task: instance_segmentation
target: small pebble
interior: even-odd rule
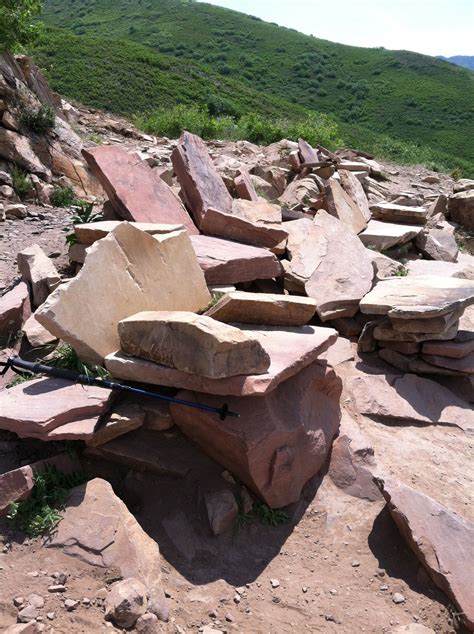
[[[398,593],[394,593],[392,597],[393,602],[396,604],[401,604],[405,602],[406,600],[404,596],[402,594]]]
[[[19,596],[19,597],[14,598],[13,602],[15,606],[16,607],[20,607],[24,605],[25,601],[24,597]]]
[[[55,612],[48,612],[46,615],[49,620],[54,620],[55,616],[56,616]]]
[[[380,588],[381,591],[387,591],[388,589],[388,585],[384,584],[385,585],[381,585]]]
[[[66,599],[64,603],[64,607],[68,610],[66,611],[72,611],[76,609],[80,602],[72,599]]]
[[[360,566],[360,562],[356,560],[353,560],[351,564],[351,566],[355,568],[355,567],[359,567]]]
[[[280,583],[278,579],[272,579],[270,580],[272,588],[278,588],[280,585]]]
[[[59,585],[52,585],[48,587],[48,592],[53,593],[61,593],[66,591],[66,587],[63,585],[57,584]]]

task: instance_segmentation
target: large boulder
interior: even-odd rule
[[[433,582],[455,602],[459,609],[461,618],[470,631],[474,630],[474,568],[469,564],[474,550],[474,524],[440,504],[435,500],[402,483],[387,477],[376,479],[386,501],[392,517],[404,538],[427,571]]]
[[[418,235],[422,230],[422,226],[409,225],[403,224],[384,222],[373,219],[369,221],[366,229],[359,235],[360,239],[367,248],[374,249],[380,251],[385,251],[393,247],[405,245]]]
[[[226,421],[225,425],[214,415],[201,411],[190,412],[187,408],[172,405],[172,413],[178,427],[210,456],[238,477],[272,508],[282,507],[297,501],[306,482],[320,470],[325,463],[338,428],[340,416],[339,400],[341,392],[341,381],[330,367],[315,362],[265,396],[228,398],[229,407],[240,414],[240,418]],[[178,397],[220,407],[222,398],[194,392],[179,392]]]
[[[449,198],[447,209],[451,219],[455,222],[468,229],[474,230],[474,189],[471,188],[454,194]]]
[[[93,172],[101,183],[116,211],[125,219],[139,222],[177,224],[183,224],[190,234],[198,232],[188,213],[173,192],[145,161],[140,160],[138,155],[129,153],[121,147],[115,146],[100,146],[83,150],[83,154]]]
[[[268,279],[279,277],[282,273],[282,267],[277,257],[267,249],[250,245],[244,245],[238,242],[209,236],[191,236],[191,242],[200,266],[204,273],[207,284],[212,285],[225,285],[252,281],[260,279]]]
[[[181,188],[182,194],[187,206],[191,211],[196,222],[199,227],[203,215],[210,208],[229,213],[232,211],[232,199],[222,178],[218,173],[209,155],[207,148],[204,143],[198,136],[184,132],[172,154],[173,166]]]
[[[402,205],[391,202],[385,202],[381,203],[373,204],[369,207],[373,217],[380,220],[397,223],[398,222],[425,225],[427,218],[428,210],[423,207],[419,207]]]
[[[32,303],[34,308],[40,306],[60,283],[60,277],[52,261],[46,255],[39,245],[35,244],[18,253],[17,258],[18,267],[24,282],[28,284],[31,290]]]
[[[64,553],[93,566],[118,570],[122,577],[139,579],[146,586],[148,597],[148,609],[166,621],[168,612],[161,582],[161,560],[158,544],[146,534],[124,504],[114,493],[110,484],[102,479],[97,478],[73,489],[67,501],[62,520],[50,536],[45,539],[45,546],[52,548],[60,548]]]
[[[316,302],[310,298],[296,296],[261,293],[252,293],[240,291],[233,291],[227,293],[213,306],[207,311],[206,315],[227,323],[235,322],[279,326],[299,326],[308,323],[316,313]]]
[[[16,132],[0,127],[0,158],[12,163],[16,164],[23,169],[36,175],[45,180],[51,180],[51,170],[41,162],[34,151],[28,138]]]
[[[36,318],[48,331],[72,345],[81,358],[92,363],[102,363],[104,356],[120,348],[117,329],[118,321],[144,310],[184,310],[197,311],[206,307],[210,300],[203,273],[200,269],[189,238],[184,231],[160,235],[153,237],[126,223],[122,223],[110,234],[90,247],[82,271],[65,288],[60,286],[37,311]]]
[[[220,395],[252,395],[265,394],[276,388],[279,384],[297,373],[315,360],[337,340],[337,333],[334,329],[311,326],[280,328],[282,327],[246,326],[241,329],[249,335],[258,339],[270,357],[271,363],[266,374],[213,379],[187,373],[136,357],[130,357],[121,353],[114,353],[107,356],[105,365],[114,377],[127,380],[186,389]]]
[[[269,369],[270,358],[258,340],[238,328],[222,323],[207,316],[183,311],[151,311],[139,313],[119,322],[118,328],[122,352],[126,354],[143,358],[189,373],[217,379],[240,375],[263,374]]]
[[[357,236],[345,224],[321,210],[317,214],[313,222],[303,219],[283,223],[289,234],[287,247],[291,261],[284,277],[302,284],[307,295],[316,301],[318,316],[324,321],[340,317],[353,317],[358,310],[360,300],[371,289],[374,273],[370,257]]]

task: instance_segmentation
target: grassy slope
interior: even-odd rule
[[[239,112],[252,110],[274,116],[296,116],[304,108],[334,113],[350,138],[364,140],[364,130],[430,146],[451,157],[457,157],[474,164],[474,73],[444,61],[409,52],[351,47],[316,39],[227,9],[186,0],[46,0],[43,18],[47,24],[62,28],[62,34],[47,35],[37,50],[40,61],[47,69],[54,86],[65,94],[96,106],[129,114],[181,102],[207,102],[211,94],[222,96]],[[79,37],[68,37],[65,27]]]

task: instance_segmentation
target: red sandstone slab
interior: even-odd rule
[[[164,181],[155,174],[150,166],[136,155],[116,146],[102,146],[83,150],[83,154],[91,170],[103,187],[115,209],[124,219],[139,222],[149,223],[182,224],[190,234],[197,234],[198,230],[181,202]]]
[[[269,355],[271,362],[267,374],[244,376],[238,376],[221,379],[211,379],[183,372],[155,363],[135,357],[128,357],[119,351],[106,357],[106,367],[115,378],[119,379],[187,389],[208,394],[243,396],[269,393],[283,381],[294,375],[314,361],[336,341],[337,333],[334,329],[311,326],[278,328],[279,327],[246,326],[241,329],[258,340]]]
[[[259,199],[258,195],[247,171],[242,169],[241,169],[239,173],[234,180],[234,184],[239,197],[242,199],[257,202]]]
[[[192,235],[190,238],[200,266],[203,271],[208,285],[224,285],[257,280],[258,279],[270,279],[282,275],[282,267],[277,257],[265,248],[257,247],[215,237],[200,235]]]
[[[437,355],[421,354],[424,361],[438,367],[444,368],[465,374],[474,374],[474,352],[471,353],[461,358],[450,358],[443,356]]]
[[[58,427],[77,422],[93,419],[97,422],[99,416],[108,410],[111,399],[111,391],[97,387],[76,384],[60,379],[43,378],[23,383],[0,392],[0,429],[4,429],[14,432],[20,437],[29,437],[42,439]]]
[[[198,136],[184,132],[172,154],[172,161],[175,172],[180,185],[183,197],[199,227],[203,215],[210,207],[228,213],[232,213],[232,198],[229,193],[222,178],[215,167],[204,143]]]
[[[27,320],[31,313],[31,309],[28,288],[24,282],[20,282],[17,286],[0,297],[0,341],[4,341],[7,343],[12,343],[16,334],[22,327],[23,323]],[[11,342],[7,341],[11,338]]]

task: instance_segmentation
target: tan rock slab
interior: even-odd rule
[[[114,493],[110,484],[102,479],[97,478],[73,489],[67,501],[62,520],[46,540],[46,547],[59,548],[65,553],[93,566],[118,570],[123,578],[137,577],[145,584],[148,591],[148,610],[165,619],[168,611],[161,583],[161,559],[158,544],[146,534],[124,504]]]
[[[110,390],[92,386],[84,386],[72,383],[62,379],[41,378],[16,385],[11,388],[0,391],[0,428],[12,431],[21,437],[42,438],[51,431],[66,424],[87,419],[93,419],[97,422],[98,417],[110,408],[111,394]]]
[[[378,355],[382,360],[391,365],[398,370],[406,373],[435,375],[444,376],[461,376],[458,372],[430,364],[425,361],[417,354],[404,354],[391,349],[382,348],[378,351]]]
[[[435,334],[433,333],[407,332],[396,330],[392,327],[391,321],[387,319],[381,322],[374,330],[374,338],[381,342],[389,341],[396,342],[407,342],[418,343],[431,340],[449,340],[455,338],[458,332],[459,322],[456,321],[445,329],[443,332]]]
[[[228,401],[229,407],[240,414],[240,419],[229,419],[224,426],[218,418],[202,411],[192,412],[187,408],[172,405],[172,414],[178,427],[194,442],[201,446],[206,453],[240,479],[272,508],[280,508],[297,501],[306,482],[320,470],[325,462],[338,429],[340,416],[339,400],[342,387],[341,381],[329,367],[315,362],[264,396],[229,397]],[[221,404],[221,398],[194,392],[178,392],[179,397],[213,405]]]
[[[33,313],[24,324],[22,329],[31,346],[35,348],[45,346],[55,342],[57,338],[44,328],[36,319],[35,315]]]
[[[367,219],[358,205],[344,190],[339,182],[334,179],[330,179],[325,189],[326,203],[326,209],[331,215],[337,218],[356,234],[358,234],[362,231],[367,228]]]
[[[399,222],[411,224],[417,224],[424,225],[427,219],[428,210],[423,207],[419,207],[402,205],[390,202],[378,203],[370,206],[370,210],[374,218],[389,222]]]
[[[474,429],[474,411],[467,402],[457,397],[450,390],[431,380],[407,373],[403,376],[395,375],[360,375],[355,377],[347,382],[347,387],[352,395],[356,409],[359,413],[385,421],[408,423],[421,423],[455,425],[466,431]]]
[[[238,170],[240,173],[235,177],[234,181],[234,185],[238,195],[242,200],[256,201],[260,200],[251,179],[249,173],[243,169]]]
[[[234,291],[225,294],[215,305],[205,313],[209,316],[226,323],[236,322],[277,326],[298,326],[306,324],[311,320],[316,311],[316,301],[310,298],[286,295],[281,295],[262,293],[254,293],[239,291]]]
[[[447,210],[451,219],[455,222],[468,229],[474,230],[474,189],[470,189],[468,190],[459,192],[454,194],[449,198],[448,203]]]
[[[31,313],[30,299],[27,285],[21,281],[17,286],[0,297],[0,342],[12,343],[17,333],[22,327],[25,320],[27,320]]]
[[[144,424],[146,416],[146,412],[137,404],[125,401],[117,405],[112,412],[105,416],[103,421],[97,427],[94,434],[85,441],[88,447],[96,447],[101,445],[129,432],[139,428]]]
[[[28,137],[2,127],[0,127],[0,158],[17,165],[21,168],[27,171],[37,175],[45,180],[51,180],[51,171],[42,163],[33,150],[30,141]]]
[[[289,236],[287,248],[290,256],[289,276],[304,284],[306,294],[316,301],[318,315],[322,321],[343,317],[353,317],[356,313],[361,299],[370,290],[374,273],[371,261],[358,237],[338,219],[321,210],[315,215],[314,222],[304,219],[283,223],[289,232]]]
[[[252,201],[235,199],[232,204],[232,214],[236,215],[246,220],[257,223],[271,226],[281,224],[282,220],[282,213],[280,205],[258,200],[257,202]]]
[[[369,221],[366,229],[359,235],[360,239],[367,248],[374,249],[378,251],[384,251],[397,246],[401,246],[413,240],[423,228],[420,226],[383,222],[373,219]]]
[[[286,241],[288,236],[287,232],[278,224],[273,225],[252,221],[232,213],[224,213],[210,207],[201,217],[200,228],[204,234],[210,235],[259,247],[266,247],[270,249],[274,249],[282,245],[278,251],[280,254],[284,253]]]
[[[392,318],[390,319],[391,327],[395,330],[401,332],[442,334],[456,324],[462,315],[463,310],[462,308],[438,317],[426,318],[402,319]]]
[[[315,181],[311,178],[297,178],[288,185],[279,199],[279,203],[284,207],[299,208],[307,206],[308,200],[319,196],[320,190]]]
[[[215,237],[199,235],[200,236],[191,236],[191,242],[200,266],[204,273],[207,284],[212,285],[232,284],[251,281],[259,279],[268,279],[279,277],[282,273],[282,267],[276,256],[265,248],[257,247]]]
[[[106,359],[106,367],[115,378],[193,390],[210,394],[243,396],[269,393],[280,383],[289,378],[314,361],[331,345],[336,341],[337,333],[333,329],[310,326],[280,328],[276,327],[248,326],[241,329],[249,335],[258,339],[270,357],[271,362],[268,372],[262,375],[240,376],[221,379],[209,379],[183,372],[155,363],[134,357],[127,356],[119,352],[108,355]]]
[[[232,211],[232,198],[229,193],[222,178],[218,173],[210,157],[206,146],[202,140],[196,135],[184,132],[172,154],[172,163],[181,188],[182,194],[187,206],[191,211],[196,222],[199,226],[203,215],[210,208],[229,213]]]
[[[115,209],[124,219],[139,222],[174,224],[184,225],[190,234],[199,233],[189,215],[179,199],[168,186],[152,169],[146,162],[141,160],[137,154],[130,153],[117,145],[112,146],[100,146],[83,150],[83,154],[90,168],[102,185]]]
[[[417,318],[430,318],[445,315],[457,310],[465,308],[474,303],[474,281],[446,277],[428,276],[410,276],[393,278],[379,282],[370,293],[363,298],[360,304],[360,311],[367,314],[386,314],[392,318],[408,319]]]
[[[210,297],[203,275],[196,258],[189,238],[184,231],[152,237],[127,223],[122,223],[110,234],[90,247],[82,271],[65,288],[61,287],[54,292],[36,314],[36,318],[48,331],[72,345],[81,358],[92,363],[101,363],[105,356],[119,348],[117,326],[119,321],[140,311],[156,309],[183,310],[200,310],[209,304]]]
[[[472,352],[460,358],[451,358],[439,355],[422,354],[422,359],[432,365],[437,366],[458,372],[461,374],[474,374],[474,352]]]
[[[76,236],[80,244],[90,245],[105,237],[120,225],[122,221],[101,221],[98,222],[75,225],[74,230]],[[142,231],[151,235],[163,234],[184,229],[184,225],[180,224],[161,224],[141,222],[130,222],[129,224]]]
[[[46,255],[39,245],[35,244],[18,253],[17,258],[18,267],[24,282],[27,283],[31,290],[32,303],[34,308],[40,306],[60,283],[60,277],[52,261]]]
[[[307,142],[303,139],[301,137],[298,141],[298,149],[302,164],[303,163],[316,163],[320,161],[319,153]]]
[[[339,169],[338,172],[340,178],[340,182],[342,187],[346,193],[354,202],[362,213],[363,216],[367,222],[371,219],[371,213],[369,208],[369,204],[367,196],[359,179],[355,176],[353,172],[345,169]]]
[[[474,332],[459,331],[458,336],[453,341],[428,341],[423,344],[422,350],[424,355],[437,355],[448,358],[455,359],[460,359],[474,352]]]
[[[448,230],[444,228],[435,227],[421,232],[416,238],[415,245],[424,256],[430,259],[455,263],[457,260],[459,248],[452,229]],[[449,226],[447,222],[443,224]]]
[[[444,276],[462,279],[474,279],[474,257],[459,253],[458,257],[458,261],[454,263],[450,262],[430,260],[418,260],[410,261],[405,265],[409,275],[416,275],[414,276],[427,275]]]
[[[387,476],[376,480],[388,506],[391,515],[405,540],[425,568],[434,583],[456,603],[463,621],[470,630],[474,629],[474,568],[468,564],[474,551],[474,524],[440,504],[435,500],[416,490]]]
[[[258,340],[238,328],[218,321],[208,316],[182,311],[151,311],[139,313],[119,322],[118,328],[122,353],[143,358],[181,371],[214,379],[253,374],[265,374],[270,365],[270,358]]]

